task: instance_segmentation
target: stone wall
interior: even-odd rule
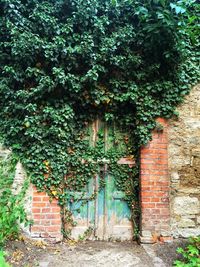
[[[15,175],[14,182],[12,186],[12,190],[13,194],[19,194],[24,184],[25,180],[27,177],[26,173],[21,163],[19,161],[16,166],[16,170]],[[31,210],[32,204],[32,186],[28,186],[30,187],[27,189],[24,201],[24,206],[27,216],[28,219],[32,220],[32,214]],[[28,235],[30,234],[30,227],[23,224],[20,225],[20,226],[23,231]]]
[[[179,114],[179,118],[169,120],[169,144],[168,148],[169,162],[169,172],[171,180],[171,194],[170,198],[171,212],[171,222],[172,232],[175,237],[180,236],[187,237],[193,235],[200,235],[200,85],[194,87],[190,94],[185,99],[183,104],[178,107]]]

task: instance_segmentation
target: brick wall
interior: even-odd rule
[[[169,184],[168,165],[168,143],[167,122],[163,119],[158,119],[158,122],[163,125],[163,131],[157,132],[159,131],[153,131],[152,141],[146,146],[141,149],[140,181],[140,190],[141,212],[141,241],[150,243],[156,241],[157,237],[163,240],[163,241],[169,239],[170,233],[170,220],[169,197],[169,190],[170,182]]]
[[[61,223],[60,208],[56,200],[49,201],[49,198],[47,194],[43,192],[37,192],[36,188],[34,187],[33,186],[32,208],[32,218],[34,222],[33,226],[31,226],[31,236],[33,237],[37,237],[60,240],[62,238],[61,231]]]
[[[141,242],[154,242],[159,238],[162,240],[167,240],[170,236],[170,224],[169,191],[170,185],[168,171],[168,131],[167,122],[163,119],[158,119],[158,122],[164,126],[164,130],[159,132],[154,130],[153,134],[152,141],[146,146],[141,149],[141,165],[140,182],[141,180],[140,188],[141,214]],[[30,214],[34,222],[30,229],[30,235],[36,238],[38,237],[56,240],[62,239],[61,228],[60,208],[54,199],[51,203],[47,194],[43,192],[41,193],[37,192],[35,187],[31,186],[31,190],[28,191],[28,197],[32,199],[27,208],[28,214]],[[17,182],[19,177],[24,181],[24,172],[20,169],[23,166],[19,165],[19,169],[16,175],[16,184],[22,184]]]

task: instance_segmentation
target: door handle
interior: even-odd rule
[[[100,168],[100,176],[103,177],[101,176],[105,177],[106,173],[107,175],[108,169],[108,164],[103,164],[105,165],[101,165]]]

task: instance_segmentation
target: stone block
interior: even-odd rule
[[[178,173],[179,172],[172,172],[171,175],[171,179],[172,181],[176,181],[180,179],[180,177]]]
[[[151,237],[153,236],[140,236],[139,239],[140,239],[140,243],[145,244],[152,244],[157,242]]]
[[[200,211],[200,204],[198,198],[194,197],[184,196],[180,196],[182,197],[177,197],[174,199],[174,203],[173,208],[175,214],[182,215],[187,215],[198,214]]]
[[[169,237],[171,234],[171,228],[170,230],[166,231],[168,230],[162,230],[160,231],[160,235],[163,237]]]
[[[6,149],[3,147],[2,146],[0,143],[0,159],[3,158],[4,158],[10,154],[11,152],[11,150]]]
[[[141,234],[143,235],[141,236],[146,236],[151,237],[152,235],[151,231],[146,230],[142,230]]]
[[[200,228],[178,228],[180,229],[175,229],[177,230],[173,231],[173,236],[177,238],[178,237],[188,238],[192,236],[199,236],[200,234]]]
[[[192,149],[192,154],[191,152],[192,156],[200,158],[200,149]]]
[[[181,228],[186,228],[195,227],[195,222],[192,220],[188,218],[183,218],[178,222],[178,226]]]
[[[192,118],[188,118],[184,120],[186,121],[185,122],[189,129],[195,130],[200,129],[200,121],[199,121],[195,118],[190,119]]]

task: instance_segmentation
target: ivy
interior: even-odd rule
[[[20,158],[38,189],[43,190],[59,200],[60,205],[64,208],[68,190],[82,190],[91,178],[99,169],[99,165],[89,161],[95,161],[99,158],[110,160],[110,171],[116,178],[116,185],[125,191],[131,207],[137,203],[138,179],[133,178],[126,187],[124,181],[131,177],[137,177],[138,166],[132,170],[119,167],[116,163],[123,153],[119,151],[114,154],[102,150],[100,138],[96,148],[90,148],[86,130],[87,126],[98,117],[109,123],[114,121],[119,123],[119,128],[126,128],[131,134],[131,149],[130,154],[134,154],[137,162],[139,148],[150,140],[152,130],[156,125],[155,120],[158,116],[168,118],[176,114],[176,106],[183,101],[185,95],[189,93],[191,86],[198,82],[200,74],[199,69],[199,3],[194,0],[152,0],[148,1],[136,0],[67,0],[2,0],[0,4],[0,129],[4,145],[11,148]],[[131,192],[127,192],[127,188],[131,188]]]
[[[3,246],[7,240],[11,239],[11,240],[15,239],[19,236],[20,230],[19,223],[23,223],[26,227],[27,226],[31,225],[31,221],[27,217],[24,207],[24,198],[28,187],[30,183],[28,179],[25,180],[20,191],[14,193],[13,190],[14,177],[15,175],[17,159],[10,155],[8,155],[4,158],[0,158],[0,186],[1,190],[0,195],[0,253]],[[1,265],[1,259],[0,263]],[[1,258],[1,254],[0,257]]]
[[[178,247],[176,251],[181,255],[181,258],[179,260],[175,260],[173,266],[180,267],[186,267],[184,266],[193,267],[198,266],[200,263],[200,256],[199,258],[200,252],[200,237],[198,236],[196,237],[191,238],[187,241],[189,241],[186,247],[185,248],[179,247]]]

